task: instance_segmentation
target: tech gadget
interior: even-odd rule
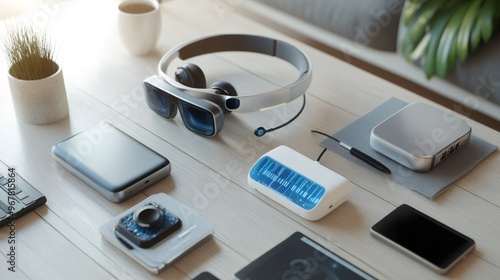
[[[194,278],[191,280],[221,280],[209,272],[202,272]]]
[[[314,161],[286,146],[280,146],[265,154],[253,165],[248,174],[248,182],[250,186],[302,217],[308,220],[316,220],[320,219],[347,200],[351,192],[352,186],[350,182],[344,177]]]
[[[242,280],[265,279],[352,279],[375,279],[375,278],[333,253],[301,233],[296,231],[289,237],[257,259],[236,273],[235,277]]]
[[[170,161],[107,122],[102,122],[97,125],[60,142],[52,147],[52,157],[61,165],[97,191],[109,200],[115,202],[121,202],[159,181],[170,173],[171,168]]]
[[[163,193],[151,196],[119,215],[100,227],[101,235],[108,241],[140,264],[151,273],[157,274],[168,265],[212,235],[215,228],[210,222],[197,214],[185,205]]]
[[[469,141],[471,134],[471,127],[463,120],[448,112],[442,111],[434,107],[424,103],[413,103],[406,106],[373,128],[370,137],[370,144],[373,149],[410,169],[420,172],[427,172],[449,157]]]
[[[153,202],[149,202],[137,208],[134,212],[122,217],[117,225],[116,224],[115,234],[122,239],[125,239],[142,248],[149,248],[157,243],[177,230],[182,226],[182,221],[175,215],[163,207]]]
[[[174,118],[178,109],[186,127],[194,133],[204,136],[213,136],[220,132],[223,126],[223,112],[238,112],[242,113],[263,110],[285,104],[303,95],[311,83],[312,75],[311,63],[305,54],[293,45],[279,40],[255,35],[228,34],[224,35],[206,36],[179,45],[168,52],[161,58],[158,69],[160,74],[147,78],[144,82],[146,101],[149,107],[155,112],[168,119]],[[168,76],[166,72],[171,62],[176,58],[184,60],[201,55],[228,51],[251,52],[279,58],[293,65],[300,72],[297,80],[289,85],[279,89],[250,96],[238,96],[236,90],[230,83],[223,81],[218,81],[207,87],[205,77],[201,68],[194,64],[189,64],[176,70],[174,78]],[[260,127],[254,132],[258,136],[262,136],[265,132],[270,131]]]
[[[47,200],[45,196],[27,181],[17,174],[14,168],[7,166],[4,162],[0,161],[0,228],[28,213],[38,207],[44,204]]]
[[[385,166],[385,165],[374,158],[365,153],[358,149],[350,146],[336,138],[320,131],[315,130],[311,130],[311,132],[320,134],[329,138],[339,143],[340,146],[345,149],[349,151],[350,154],[354,156],[382,172],[389,174],[391,174],[391,172],[389,168]]]
[[[436,220],[428,216],[406,204],[402,204],[377,223],[371,229],[371,234],[378,239],[405,253],[439,273],[444,274],[460,260],[473,250],[475,246],[475,242],[470,238],[464,235]]]

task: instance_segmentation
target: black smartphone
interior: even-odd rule
[[[462,259],[475,248],[475,243],[472,239],[406,204],[402,204],[377,223],[371,229],[371,233],[374,237],[383,241],[409,255],[439,273],[444,274],[461,259]]]
[[[120,238],[125,239],[142,248],[150,248],[165,238],[179,229],[182,225],[181,220],[175,215],[163,207],[153,202],[150,202],[138,208],[133,212],[120,219],[115,229],[115,234]]]

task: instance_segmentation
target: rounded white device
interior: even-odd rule
[[[346,178],[314,161],[292,149],[286,146],[279,146],[260,157],[250,170],[248,176],[248,182],[250,186],[302,217],[308,220],[316,220],[320,219],[347,200],[351,192],[352,186],[350,182]]]

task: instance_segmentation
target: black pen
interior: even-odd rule
[[[333,137],[325,133],[319,131],[313,130],[310,131],[316,133],[317,133],[327,137],[333,140],[334,140],[340,144],[340,146],[346,149],[350,152],[350,154],[360,159],[366,163],[383,172],[389,174],[391,174],[391,172],[389,168],[388,168],[383,164],[377,160],[361,151],[348,145]]]

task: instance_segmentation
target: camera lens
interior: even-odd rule
[[[311,272],[311,270],[313,266],[310,261],[309,261],[305,259],[296,259],[291,261],[290,265],[292,269],[292,271],[299,272]]]
[[[141,207],[134,212],[133,218],[137,225],[141,227],[148,228],[152,228],[158,226],[162,223],[164,218],[162,210],[157,206],[149,204],[142,207]]]

